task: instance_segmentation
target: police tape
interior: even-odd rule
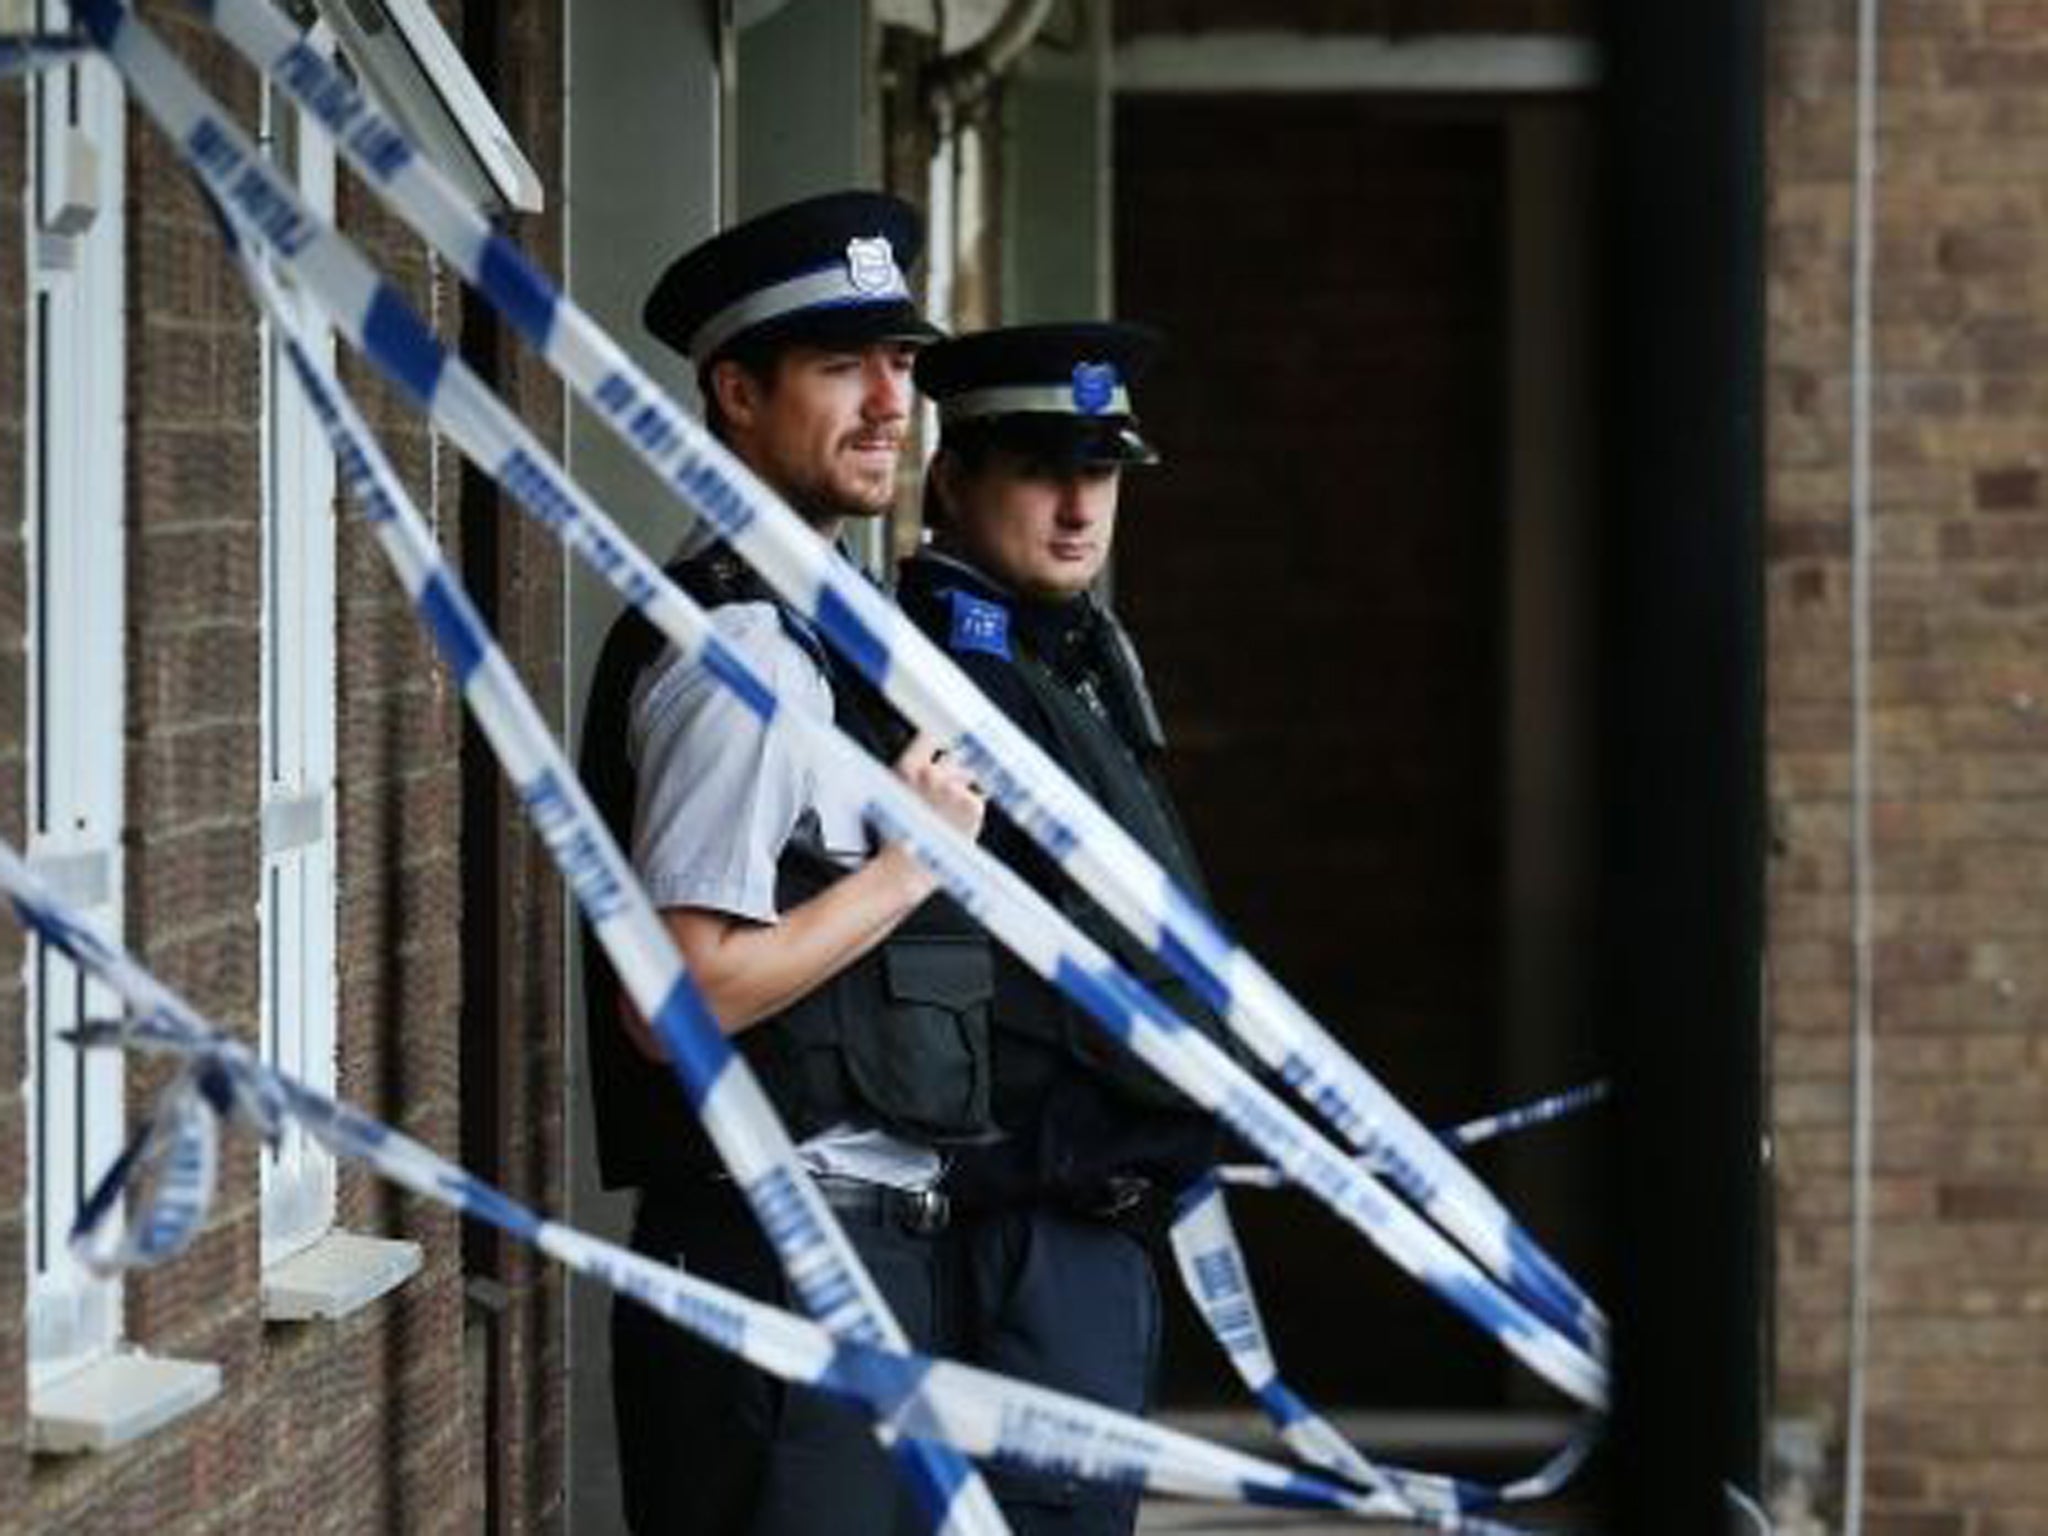
[[[1502,1486],[1381,1465],[1368,1458],[1281,1378],[1245,1259],[1225,1202],[1224,1186],[1282,1189],[1290,1182],[1277,1167],[1223,1164],[1181,1194],[1169,1237],[1183,1285],[1207,1330],[1285,1443],[1303,1459],[1366,1486],[1386,1489],[1420,1512],[1471,1511],[1548,1498],[1560,1490],[1582,1466],[1601,1432],[1598,1419],[1589,1423],[1531,1475]],[[1469,1148],[1514,1132],[1550,1124],[1605,1101],[1611,1092],[1607,1080],[1597,1080],[1492,1114],[1465,1121],[1440,1133],[1451,1144]]]
[[[235,227],[292,273],[350,340],[411,393],[464,451],[487,469],[690,655],[764,717],[777,712],[775,696],[709,633],[701,611],[604,517],[514,416],[431,333],[347,241],[304,209],[291,189],[152,35],[110,0],[100,0],[86,14],[139,101],[179,146]],[[886,835],[909,842],[954,894],[1046,977],[1061,985],[1128,1046],[1271,1156],[1401,1265],[1564,1392],[1587,1404],[1604,1400],[1605,1369],[1580,1343],[1473,1266],[1464,1253],[1398,1202],[1389,1200],[1283,1104],[1131,981],[1018,879],[946,828],[877,764],[827,732],[846,769],[870,775],[869,816]],[[566,846],[565,870],[580,901],[614,902],[632,879],[566,773],[543,777],[544,798],[527,797],[545,839]],[[485,652],[466,606],[450,600],[446,580],[422,587],[419,603],[465,685]],[[374,119],[363,118],[349,133],[359,143],[386,146],[381,165],[408,163]],[[343,471],[360,479],[365,455],[342,448]],[[779,716],[799,729],[824,729],[792,710]]]
[[[1280,1189],[1290,1182],[1279,1169],[1260,1165],[1223,1165],[1181,1193],[1169,1236],[1183,1285],[1209,1333],[1282,1438],[1302,1458],[1365,1486],[1387,1489],[1421,1512],[1470,1511],[1550,1497],[1566,1484],[1588,1457],[1601,1429],[1597,1419],[1576,1434],[1534,1473],[1502,1487],[1382,1465],[1369,1459],[1281,1378],[1246,1262],[1225,1202],[1224,1185]],[[1611,1090],[1607,1080],[1595,1080],[1534,1101],[1460,1123],[1440,1133],[1451,1144],[1468,1148],[1519,1131],[1553,1123],[1606,1100]]]
[[[222,233],[259,306],[270,317],[294,374],[333,446],[341,481],[373,529],[377,542],[457,680],[464,699],[630,995],[659,1038],[687,1098],[766,1233],[805,1308],[837,1337],[900,1349],[907,1342],[847,1238],[800,1164],[799,1155],[754,1077],[703,1004],[661,922],[515,673],[464,592],[423,519],[348,396],[302,335],[299,317],[225,221]],[[1007,1529],[984,1483],[948,1451],[906,1438],[890,1448],[941,1532],[997,1532]]]
[[[435,575],[444,575],[444,561],[421,519],[343,390],[299,331],[297,313],[289,309],[264,272],[246,260],[233,228],[222,230],[261,306],[278,329],[288,358],[318,417],[327,426],[350,493],[371,518],[403,584],[418,597]],[[819,723],[814,728],[850,755],[850,768],[857,778],[869,778],[882,796],[899,802],[897,809],[916,815],[930,815],[895,779]],[[1428,1518],[1478,1509],[1477,1500],[1460,1509],[1452,1504],[1418,1505],[1405,1489],[1384,1489],[1382,1509]],[[482,683],[483,692],[499,692],[507,687],[501,674]],[[996,877],[1029,891],[999,866],[990,866]],[[472,643],[495,645],[479,628]],[[487,700],[480,693],[470,699],[474,709],[483,709]],[[743,690],[764,690],[767,685],[743,680]],[[504,729],[487,734],[499,750]],[[449,644],[450,655],[464,648]],[[597,828],[596,842],[602,842],[602,827]],[[538,752],[554,748],[550,740]]]
[[[80,1260],[95,1273],[108,1274],[142,1265],[159,1263],[185,1251],[204,1223],[216,1187],[218,1156],[215,1122],[202,1099],[201,1073],[188,1069],[177,1074],[156,1099],[154,1110],[81,1207],[72,1245]],[[146,1218],[118,1227],[106,1220],[114,1203],[128,1190],[137,1190]],[[74,1045],[102,1043],[102,1027],[86,1026],[73,1036]]]
[[[872,586],[721,445],[446,181],[339,71],[261,0],[195,0],[222,35],[329,132],[369,185],[527,339],[588,407],[638,454],[670,492],[694,508],[791,605],[804,614],[912,721],[952,742],[956,755],[1014,820],[1117,921],[1191,983],[1260,1060],[1413,1203],[1465,1246],[1493,1277],[1594,1358],[1604,1358],[1606,1325],[1598,1308],[1485,1187],[1243,949],[1236,945],[1145,851]],[[370,353],[437,415],[466,412],[467,385],[450,388],[443,362],[391,291],[341,284],[337,314],[360,313]],[[323,265],[322,238],[273,179],[228,165],[225,188],[286,261]],[[124,40],[122,0],[85,0],[80,9],[95,37],[134,70],[160,75],[169,57]],[[578,520],[554,479],[511,448],[500,477],[531,478],[537,512],[568,527]],[[644,574],[611,567],[623,541],[582,529],[589,556],[639,606],[655,600]],[[201,114],[173,135],[202,164],[220,145]]]
[[[1513,1133],[1553,1123],[1606,1101],[1611,1091],[1607,1079],[1597,1079],[1529,1103],[1461,1123],[1442,1133],[1444,1140],[1453,1145],[1468,1148]]]
[[[1611,1087],[1604,1078],[1490,1115],[1463,1122],[1438,1133],[1447,1144],[1467,1149],[1515,1132],[1550,1124],[1606,1101]],[[1220,1166],[1215,1175],[1226,1185],[1271,1189],[1285,1187],[1289,1182],[1279,1169],[1261,1165],[1233,1164]]]
[[[1566,1484],[1584,1462],[1598,1434],[1599,1420],[1592,1420],[1531,1475],[1500,1486],[1377,1463],[1358,1450],[1340,1430],[1282,1379],[1220,1181],[1211,1176],[1197,1181],[1181,1194],[1169,1236],[1185,1289],[1231,1365],[1287,1445],[1302,1459],[1357,1484],[1392,1496],[1424,1518],[1444,1519],[1552,1496]]]
[[[143,1237],[112,1242],[96,1228],[112,1221],[127,1177],[161,1125],[202,1113],[211,1132],[221,1120],[238,1122],[274,1142],[289,1118],[331,1151],[429,1200],[496,1227],[574,1271],[655,1311],[697,1337],[780,1378],[855,1403],[903,1443],[946,1446],[952,1456],[1205,1499],[1341,1511],[1372,1518],[1409,1518],[1409,1510],[1384,1495],[1353,1490],[1067,1395],[893,1344],[835,1335],[808,1320],[542,1217],[420,1143],[264,1064],[248,1046],[219,1030],[117,946],[92,931],[52,893],[11,845],[0,839],[0,886],[24,926],[123,998],[124,1020],[89,1026],[76,1037],[85,1045],[117,1044],[176,1057],[183,1065],[168,1091],[178,1107],[164,1106],[87,1202],[76,1241],[80,1256],[96,1262],[154,1263],[169,1252],[146,1234],[176,1232],[182,1244],[199,1228],[190,1210],[166,1218],[146,1208],[129,1225]],[[1432,1521],[1441,1528],[1509,1536],[1506,1526]]]
[[[190,144],[195,152],[195,159],[203,170],[209,166],[224,176],[232,176],[242,189],[242,201],[237,205],[258,235],[268,239],[273,250],[289,259],[314,241],[318,231],[303,219],[303,211],[294,208],[287,189],[279,198],[279,187],[266,185],[260,176],[240,174],[249,165],[245,149],[233,142],[230,125],[201,111]],[[1586,1401],[1594,1401],[1583,1385],[1575,1387],[1561,1379],[1555,1368],[1544,1368],[1538,1359],[1542,1352],[1530,1349],[1530,1339],[1543,1335],[1540,1326],[1530,1330],[1530,1319],[1518,1316],[1516,1307],[1503,1307],[1503,1299],[1481,1290],[1476,1294],[1465,1279],[1453,1273],[1447,1285],[1442,1276],[1431,1276],[1432,1264],[1425,1262],[1418,1267],[1410,1261],[1408,1267],[1420,1277],[1434,1282],[1440,1291],[1449,1294],[1471,1313],[1489,1321],[1499,1336],[1546,1374]],[[399,304],[394,312],[388,304],[382,311],[386,342],[392,342],[397,356],[385,359],[388,366],[394,361],[401,379],[406,379],[403,366],[423,367],[437,380],[444,363],[423,328]],[[1140,999],[1136,1009],[1127,993],[1118,998],[1116,987],[1110,987],[1104,978],[1084,973],[1076,979],[1098,993],[1098,1012],[1123,1030],[1136,1030],[1145,1015],[1162,1013],[1150,999]],[[1280,1136],[1284,1142],[1289,1125],[1274,1114],[1274,1106],[1240,1094],[1234,1097],[1226,1093],[1218,1109],[1241,1128]],[[1321,1166],[1312,1151],[1295,1143],[1291,1147],[1297,1157],[1281,1160],[1297,1170],[1306,1165],[1312,1177],[1308,1180],[1336,1204],[1343,1205],[1343,1197],[1331,1198],[1331,1191],[1347,1183],[1340,1171],[1332,1172],[1325,1158]],[[1351,1204],[1368,1206],[1361,1222],[1355,1209],[1346,1211],[1362,1229],[1380,1229],[1391,1226],[1385,1204],[1376,1200],[1376,1192],[1371,1192],[1364,1199],[1354,1193]],[[393,296],[370,278],[367,287],[373,296],[373,305],[382,305]],[[1229,1074],[1229,1063],[1213,1053],[1206,1040],[1193,1040],[1191,1050],[1212,1052],[1212,1066],[1220,1062]],[[363,332],[375,332],[378,312],[373,306],[370,323],[359,329]],[[1152,1019],[1162,1031],[1168,1023],[1175,1028],[1185,1028],[1167,1016],[1164,1025]],[[100,21],[106,20],[106,12],[120,9],[101,7]],[[430,610],[429,618],[446,618],[446,611],[439,614]],[[407,383],[419,383],[417,372]],[[1598,1380],[1596,1373],[1580,1380]],[[131,29],[131,35],[139,35],[139,29]],[[1451,1254],[1462,1263],[1462,1255]],[[113,31],[122,31],[118,24]],[[121,16],[114,17],[121,24]]]
[[[476,616],[461,611],[462,594],[425,525],[346,394],[300,330],[300,315],[285,304],[269,276],[247,258],[232,227],[222,231],[261,309],[271,318],[287,358],[318,418],[329,432],[345,486],[369,519],[402,584],[417,601],[439,580],[446,584],[450,612],[431,627],[451,661],[475,651],[502,656]],[[486,737],[510,768],[507,740],[525,742],[529,756],[561,770],[557,750],[504,665],[487,671],[478,662],[465,686],[465,698],[486,728]],[[899,800],[899,809],[929,818],[929,814],[897,781],[859,751],[843,745],[853,774],[872,780],[883,798]],[[591,822],[583,856],[563,863],[610,862],[613,882],[631,884],[631,876],[587,805],[570,805],[572,813]],[[1387,1508],[1421,1515],[1443,1513],[1442,1509],[1420,1509],[1403,1489],[1386,1489]],[[992,863],[993,875],[1028,893],[1028,887]],[[154,1207],[142,1230],[153,1231],[163,1224]],[[189,1197],[172,1201],[177,1212],[191,1209]],[[835,744],[839,739],[821,724],[817,727]],[[963,844],[974,858],[985,858],[970,844]],[[120,1178],[109,1178],[106,1188],[119,1188]],[[467,629],[466,643],[453,638]]]
[[[1064,989],[1163,1074],[1264,1146],[1276,1135],[1315,1141],[1313,1132],[1117,970],[1113,961],[1019,877],[939,820],[911,791],[823,720],[798,711],[783,711],[768,684],[720,646],[703,613],[682,593],[672,610],[646,610],[687,658],[700,656],[710,672],[819,753],[862,798],[864,814],[884,834],[909,845],[958,899],[1039,974]],[[1494,1307],[1474,1319],[1491,1328],[1529,1323],[1460,1254],[1401,1206],[1372,1200],[1364,1180],[1352,1175],[1334,1201],[1343,1213],[1420,1279],[1476,1312],[1489,1299]],[[1537,1345],[1524,1345],[1536,1367],[1569,1391],[1591,1379],[1581,1374],[1560,1377]],[[1325,1172],[1343,1160],[1333,1149],[1302,1152]],[[344,466],[364,457],[353,444],[336,444]],[[565,482],[561,496],[581,502],[581,492]],[[652,568],[644,573],[651,583],[666,584],[666,577]],[[1526,1337],[1526,1328],[1503,1339],[1514,1348]],[[535,466],[556,473],[534,448]],[[1206,1047],[1208,1059],[1187,1059]]]
[[[1295,1455],[1363,1486],[1385,1489],[1419,1511],[1473,1511],[1550,1497],[1570,1482],[1600,1436],[1596,1418],[1528,1476],[1500,1486],[1377,1464],[1282,1379],[1224,1192],[1226,1185],[1275,1190],[1289,1185],[1280,1168],[1254,1163],[1226,1163],[1181,1194],[1169,1236],[1182,1283],[1204,1326],[1254,1400]],[[1610,1087],[1604,1078],[1452,1126],[1441,1135],[1451,1146],[1472,1147],[1561,1119],[1606,1101]]]
[[[943,824],[900,782],[823,721],[781,707],[773,691],[710,633],[708,618],[623,536],[492,395],[477,385],[468,391],[479,409],[495,413],[492,438],[478,439],[465,411],[441,421],[462,450],[486,467],[505,463],[504,442],[511,439],[522,470],[503,480],[512,497],[536,500],[550,526],[591,528],[609,553],[593,561],[677,645],[763,717],[808,740],[859,788],[867,818],[886,836],[912,847],[955,897],[1043,978],[1062,988],[1139,1056],[1258,1145],[1295,1149],[1283,1164],[1308,1180],[1339,1213],[1418,1279],[1460,1309],[1564,1392],[1593,1404],[1605,1393],[1602,1373],[1570,1337],[1561,1337],[1398,1202],[1384,1200],[1298,1117],[1116,968],[1113,961],[1015,875]],[[446,357],[440,378],[467,387],[458,361]],[[326,296],[317,283],[308,283],[315,300]]]
[[[338,449],[344,458],[345,462],[348,457],[348,453],[346,453],[346,449],[348,449],[348,445],[346,442],[342,442],[342,444],[338,444]],[[184,1145],[181,1140],[179,1145]],[[182,1122],[182,1120],[179,1121]],[[185,1140],[188,1141],[188,1139]]]

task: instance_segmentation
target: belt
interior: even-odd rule
[[[937,1189],[910,1190],[829,1175],[818,1175],[814,1180],[826,1203],[843,1216],[851,1216],[877,1226],[893,1226],[918,1236],[935,1235],[948,1229],[952,1216],[952,1202],[946,1193]]]

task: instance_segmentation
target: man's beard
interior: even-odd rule
[[[813,525],[849,519],[867,519],[885,514],[894,504],[898,476],[892,473],[871,499],[850,497],[827,480],[789,486],[783,493],[791,506],[807,523]]]

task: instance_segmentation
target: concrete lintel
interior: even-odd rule
[[[1598,85],[1601,73],[1598,47],[1587,37],[1502,34],[1432,34],[1392,40],[1376,36],[1254,30],[1140,36],[1116,48],[1113,77],[1116,91],[1140,93],[1301,93],[1364,92],[1522,94],[1585,91]]]

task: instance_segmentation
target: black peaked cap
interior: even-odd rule
[[[787,344],[860,345],[883,340],[930,341],[944,335],[921,315],[900,278],[922,251],[922,224],[916,209],[899,198],[873,191],[843,191],[792,202],[731,227],[679,256],[664,272],[645,301],[642,320],[652,334],[702,367],[736,347]],[[812,292],[794,292],[787,285],[814,279]]]
[[[920,352],[915,369],[916,384],[939,406],[943,441],[957,443],[973,435],[1025,452],[1067,462],[1150,463],[1159,456],[1140,435],[1130,387],[1147,370],[1163,346],[1163,338],[1152,328],[1121,322],[1091,321],[1006,327],[968,334],[936,343]]]

